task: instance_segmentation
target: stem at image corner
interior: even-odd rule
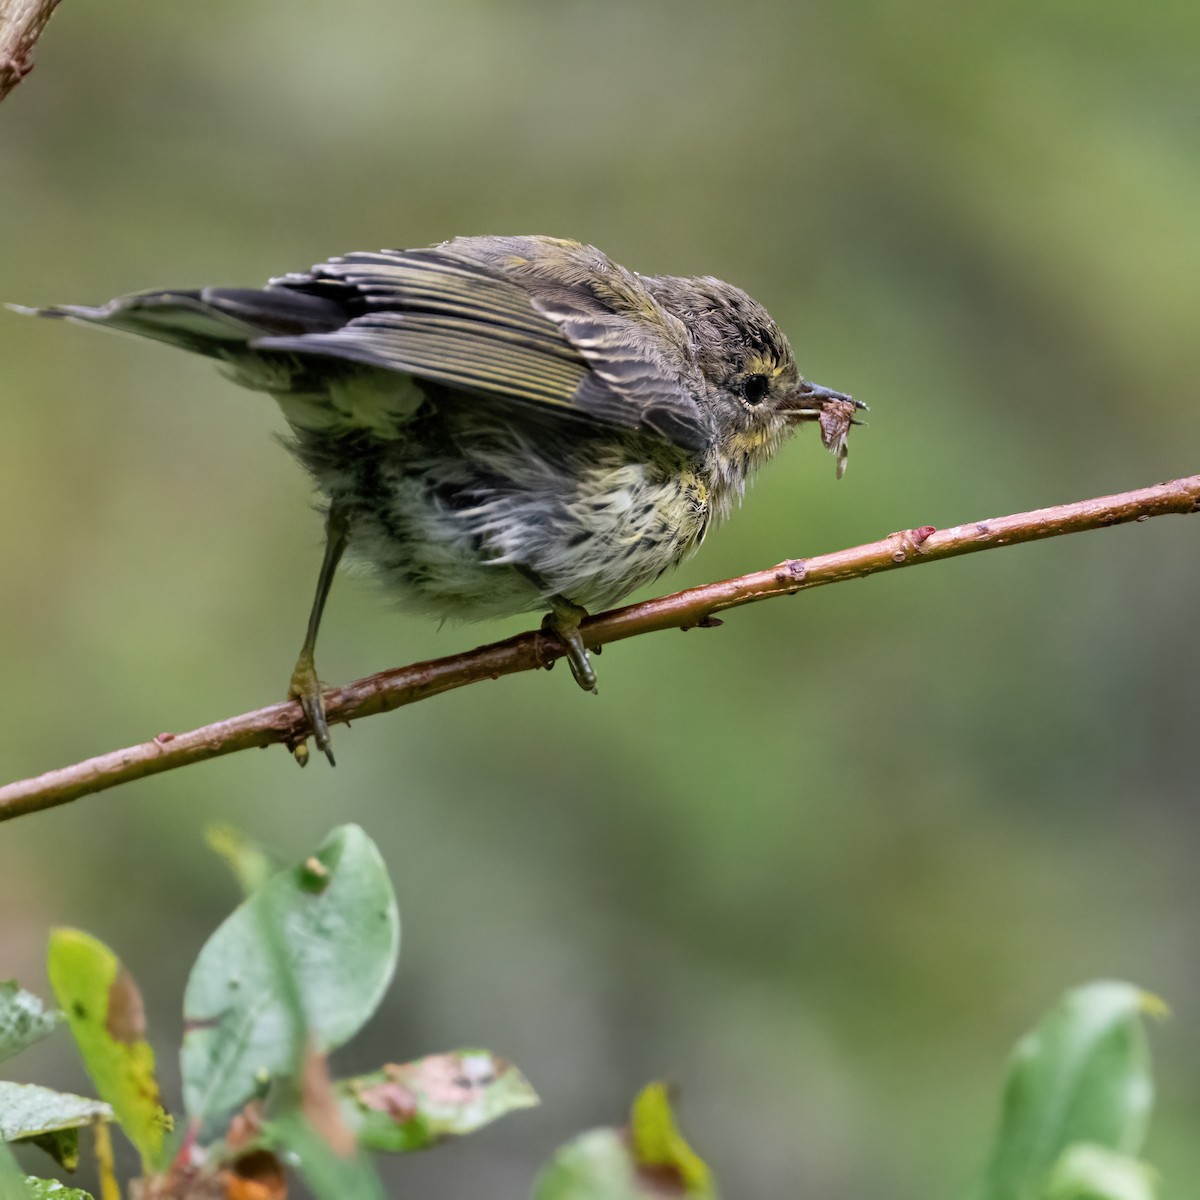
[[[0,0],[0,100],[4,99],[8,94],[32,69],[32,51],[59,0]]]
[[[901,531],[875,542],[805,559],[789,560],[765,570],[709,584],[589,617],[581,626],[588,644],[593,647],[660,630],[716,625],[715,614],[739,606],[886,571],[981,551],[1167,515],[1200,512],[1200,474],[1133,491],[936,530],[931,525]],[[164,733],[146,742],[0,787],[0,821],[61,805],[118,784],[245,749],[301,742],[308,731],[299,703],[289,700],[183,733]],[[451,656],[384,671],[324,693],[329,724],[371,716],[469,684],[551,665],[563,652],[557,640],[540,629]]]

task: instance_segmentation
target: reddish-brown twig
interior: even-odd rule
[[[59,0],[0,0],[0,101],[32,70],[32,50]]]
[[[712,625],[716,613],[746,604],[884,571],[984,550],[1176,513],[1200,512],[1200,474],[1121,494],[936,530],[929,526],[897,532],[880,541],[806,559],[790,560],[768,569],[592,616],[582,626],[589,644],[596,646],[659,630]],[[306,734],[305,722],[297,702],[283,702],[184,733],[166,735],[0,788],[0,821],[52,807],[125,782],[243,749],[296,742]],[[549,665],[562,653],[557,642],[543,632],[534,631],[452,656],[381,672],[325,693],[329,722],[344,722],[390,710],[470,683]]]

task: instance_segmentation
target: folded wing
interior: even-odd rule
[[[599,254],[589,248],[542,239],[480,239],[420,250],[352,254],[273,281],[269,291],[290,291],[339,303],[350,318],[337,330],[256,338],[253,348],[345,359],[403,373],[477,395],[572,410],[606,424],[646,432],[694,453],[708,445],[710,429],[689,388],[688,363],[677,342],[661,337],[653,321],[666,319],[647,294],[615,295],[590,287],[591,275],[579,264],[560,273],[530,255],[564,247],[582,254]],[[628,310],[634,302],[649,311]]]

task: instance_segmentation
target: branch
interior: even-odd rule
[[[1166,515],[1200,512],[1200,474],[1135,491],[938,530],[928,526],[895,533],[880,541],[811,558],[790,560],[770,569],[691,589],[590,617],[581,625],[589,645],[594,647],[662,629],[717,626],[716,613],[746,604],[881,572],[989,549]],[[296,745],[309,733],[298,702],[290,700],[180,734],[161,733],[152,740],[0,788],[0,821],[59,805],[118,784],[245,749],[273,744]],[[552,665],[563,651],[556,639],[540,630],[455,655],[382,672],[324,693],[330,724],[384,712],[475,682]]]
[[[8,94],[33,68],[32,55],[33,48],[59,0],[0,0],[0,100],[4,99]]]

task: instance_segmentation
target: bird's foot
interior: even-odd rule
[[[585,609],[560,596],[551,598],[552,610],[543,620],[543,628],[557,637],[562,644],[574,679],[583,690],[596,694],[598,690],[596,676],[591,664],[588,649],[580,629],[580,623],[589,615]]]
[[[299,701],[309,724],[318,749],[325,754],[331,766],[336,765],[331,746],[331,738],[324,707],[321,683],[317,675],[311,651],[302,651],[290,680],[288,698]],[[309,757],[306,739],[301,739],[292,746],[292,752],[300,766],[306,765]]]

